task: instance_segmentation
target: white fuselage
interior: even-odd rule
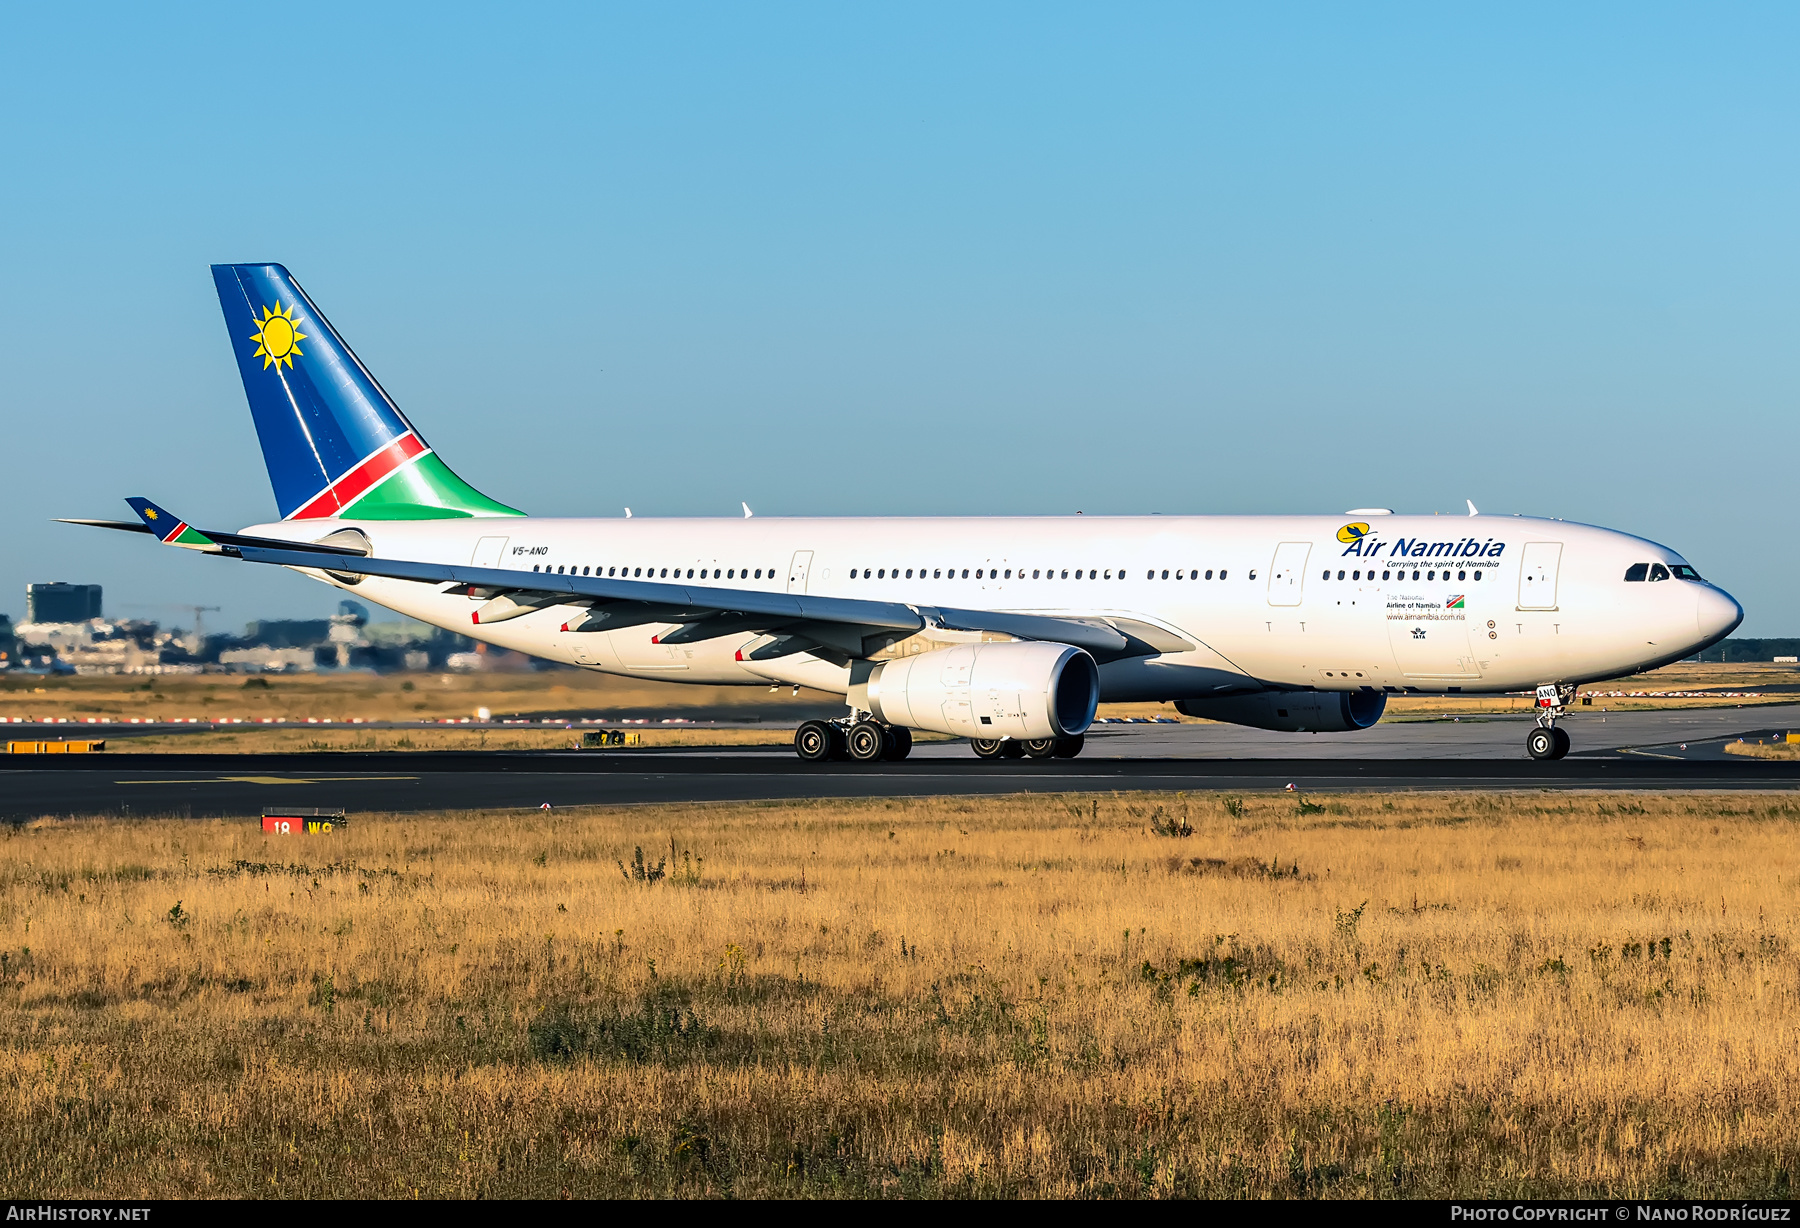
[[[1688,655],[1737,626],[1742,608],[1725,592],[1699,580],[1626,581],[1634,563],[1686,567],[1679,554],[1641,538],[1569,522],[1519,517],[1357,516],[1153,516],[1119,517],[616,519],[481,518],[420,521],[291,521],[254,526],[245,533],[309,542],[350,526],[367,534],[377,557],[673,580],[690,585],[874,599],[928,607],[1014,611],[1122,621],[1162,651],[1102,665],[1103,700],[1197,699],[1255,687],[1478,693],[1615,677]],[[531,655],[621,675],[714,685],[796,683],[845,693],[849,671],[804,654],[756,662],[740,661],[740,650],[762,638],[748,632],[679,646],[656,643],[664,625],[582,633],[562,630],[581,611],[560,605],[487,627],[470,621],[478,602],[433,585],[370,577],[353,586],[354,594],[428,623]],[[934,646],[928,632],[886,650],[900,656]]]

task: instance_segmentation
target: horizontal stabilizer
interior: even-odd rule
[[[217,544],[211,537],[192,528],[189,524],[144,498],[131,496],[126,501],[139,516],[147,528],[165,544],[203,550],[216,549]]]

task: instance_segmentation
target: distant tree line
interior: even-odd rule
[[[1730,638],[1689,659],[1694,661],[1729,663],[1771,662],[1776,656],[1800,656],[1800,638]]]

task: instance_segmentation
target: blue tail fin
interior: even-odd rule
[[[477,492],[448,470],[284,267],[274,264],[212,265],[213,275],[282,518],[418,519],[522,514]]]

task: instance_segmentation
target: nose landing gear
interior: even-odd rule
[[[1552,683],[1538,686],[1536,694],[1537,726],[1528,734],[1526,745],[1528,755],[1535,760],[1559,760],[1569,753],[1571,742],[1568,732],[1555,723],[1574,700],[1576,688],[1573,684]]]

